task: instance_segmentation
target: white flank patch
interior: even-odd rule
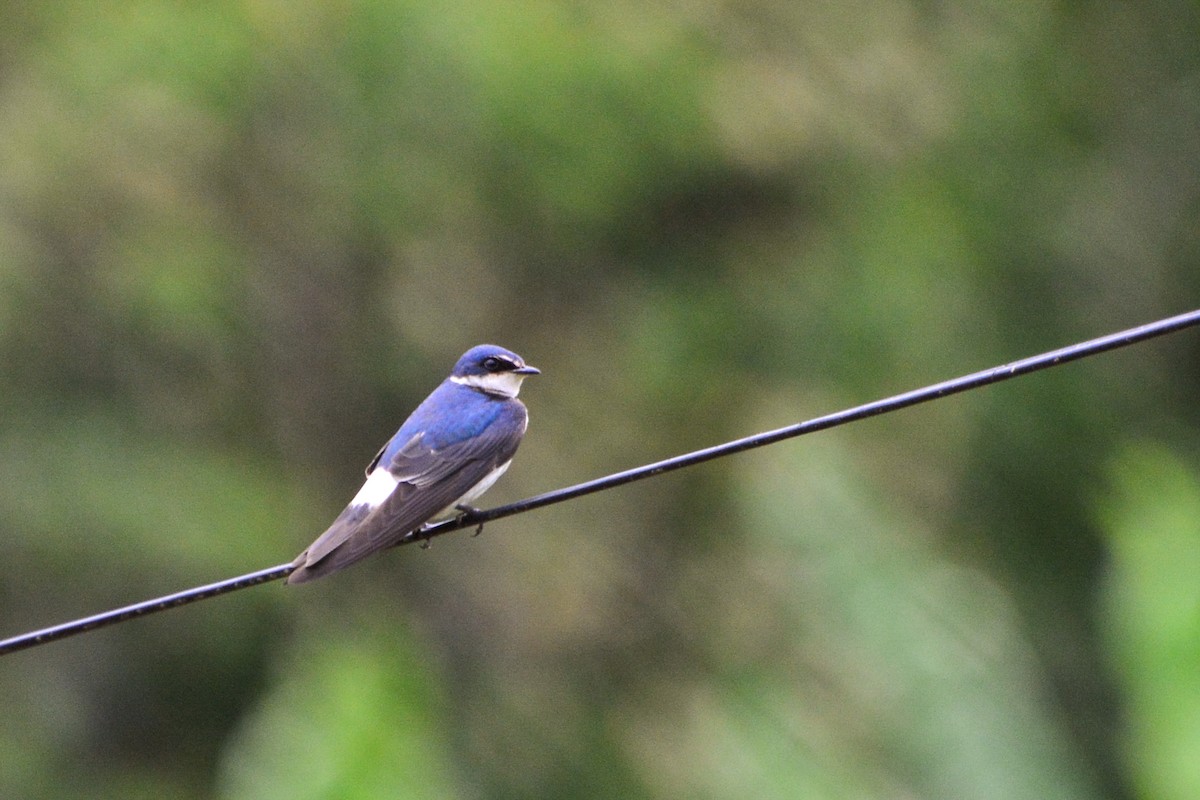
[[[528,375],[509,372],[500,372],[481,375],[459,376],[452,376],[451,380],[456,383],[477,388],[490,393],[511,397],[517,397],[522,382]]]
[[[365,483],[350,503],[351,507],[364,504],[374,508],[380,505],[393,493],[399,481],[386,468],[376,468],[368,477]]]

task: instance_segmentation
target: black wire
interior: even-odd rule
[[[173,594],[149,600],[9,638],[0,642],[0,656],[150,614],[285,577],[295,568],[289,563],[214,583],[189,589]]]
[[[428,526],[407,536],[397,544],[424,542],[436,536],[572,499],[678,469],[726,456],[980,387],[1157,337],[1200,324],[1200,308],[1189,312],[929,386],[792,425],[714,446],[525,499],[511,504],[477,512]],[[124,621],[286,577],[295,567],[288,563],[229,579],[23,634],[0,641],[0,656]]]

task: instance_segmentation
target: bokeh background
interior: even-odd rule
[[[342,508],[374,452],[468,346],[489,340],[515,349],[545,372],[523,391],[533,423],[514,467],[486,499],[489,506],[824,413],[1188,309],[1200,294],[1200,8],[1184,0],[613,2],[555,0],[155,2],[5,3],[0,17],[0,634],[8,635],[290,560]],[[703,798],[1188,799],[1200,797],[1200,337],[1191,333],[491,524],[482,537],[444,536],[427,551],[404,547],[329,580],[294,588],[271,584],[4,658],[0,668],[0,796],[7,798]]]

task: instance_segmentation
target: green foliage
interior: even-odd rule
[[[1139,446],[1121,453],[1114,467],[1115,493],[1103,505],[1105,527],[1112,555],[1105,606],[1113,658],[1128,697],[1126,759],[1141,797],[1163,800],[1194,797],[1200,789],[1200,770],[1194,756],[1200,746],[1200,649],[1200,549],[1200,475],[1162,446]]]
[[[292,654],[280,671],[281,677],[226,743],[225,773],[219,795],[228,798],[398,798],[454,797],[457,793],[440,719],[446,708],[423,653],[401,633],[358,629],[322,636],[320,648],[305,646]]]
[[[487,498],[497,503],[825,412],[1194,306],[1200,252],[1196,5],[1168,0],[1138,4],[778,2],[702,6],[483,0],[448,6],[411,0],[181,4],[128,0],[100,8],[72,2],[13,6],[0,27],[0,505],[7,568],[0,577],[0,617],[13,633],[288,560],[339,510],[373,452],[467,345],[492,340],[515,348],[546,373],[526,386],[533,424],[515,466]],[[425,554],[403,548],[311,588],[263,587],[6,658],[0,678],[0,796],[17,798],[318,796],[983,798],[1186,797],[1197,794],[1194,767],[1196,377],[1194,335],[1183,336],[490,525],[483,538],[447,537]]]
[[[752,578],[779,607],[766,613],[741,607],[756,601],[736,599],[743,635],[765,650],[750,657],[743,649],[727,656],[734,670],[727,682],[761,711],[759,736],[774,745],[750,751],[759,756],[792,747],[791,767],[805,763],[819,778],[790,775],[760,796],[789,797],[788,786],[808,786],[807,795],[867,797],[1080,798],[1092,796],[1058,723],[1042,702],[1045,691],[1030,643],[1022,634],[1016,607],[994,580],[979,569],[949,561],[927,529],[893,501],[874,496],[835,445],[813,441],[802,454],[781,448],[756,457],[744,474],[745,519],[755,551]],[[748,681],[736,676],[747,671],[758,676]]]

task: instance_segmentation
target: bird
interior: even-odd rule
[[[366,482],[328,529],[295,558],[287,584],[299,584],[334,573],[398,542],[431,520],[475,510],[469,504],[491,487],[508,468],[528,426],[527,408],[517,398],[523,379],[541,372],[509,349],[485,343],[465,351],[447,378],[417,407],[366,468]]]

